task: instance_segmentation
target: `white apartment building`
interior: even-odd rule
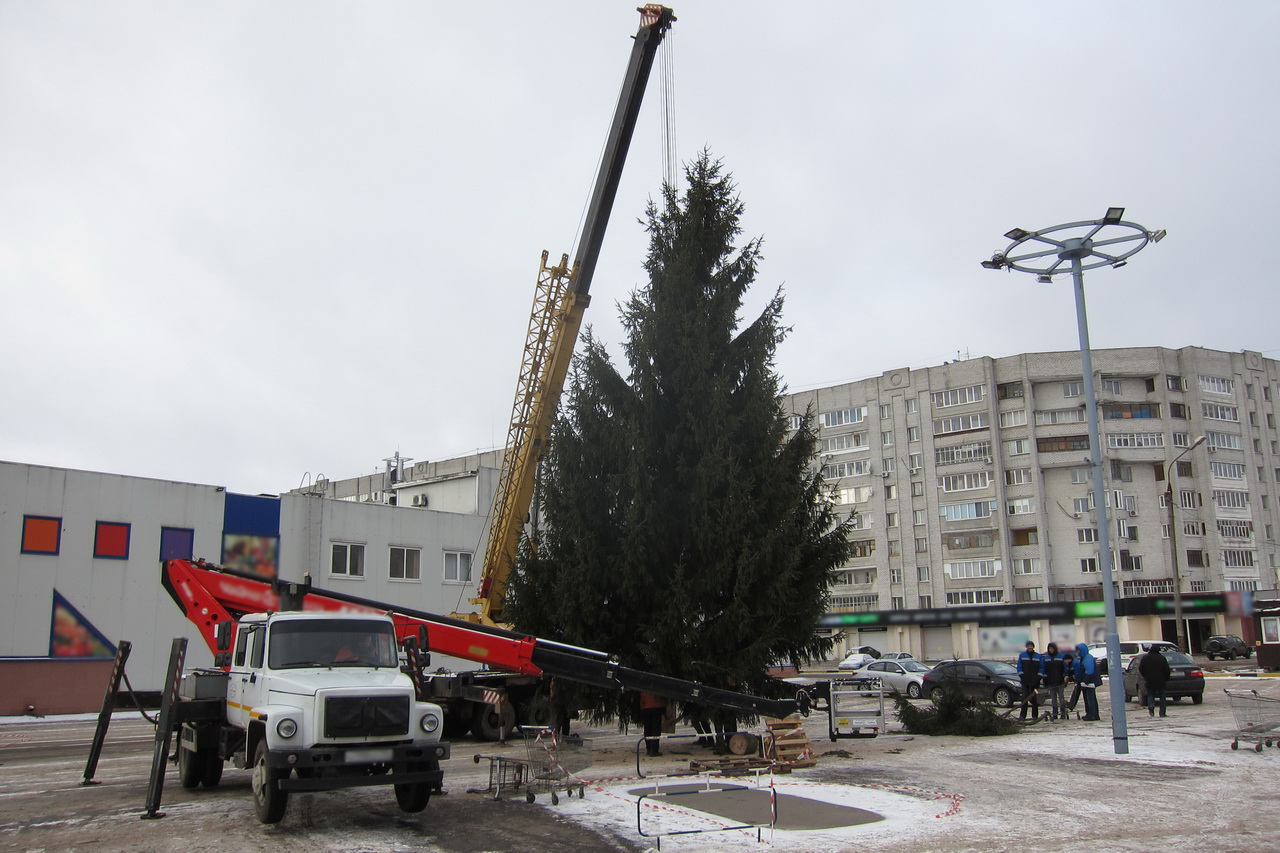
[[[1096,384],[1117,598],[1133,599],[1174,593],[1171,547],[1176,542],[1182,594],[1235,593],[1276,588],[1280,437],[1276,421],[1280,363],[1258,353],[1147,347],[1093,351],[1094,377],[1085,380],[1078,351],[967,359],[919,370],[896,369],[870,379],[790,394],[783,400],[796,428],[804,411],[811,410],[819,437],[818,460],[837,506],[856,519],[854,556],[832,576],[832,611],[836,614],[880,613],[883,619],[844,619],[883,631],[895,611],[930,611],[920,624],[935,623],[933,640],[917,629],[882,643],[912,645],[931,658],[996,651],[1027,637],[968,641],[941,609],[979,605],[1046,605],[1044,625],[1032,625],[1032,639],[1092,639],[1099,627],[1096,618],[1064,623],[1061,605],[1102,599],[1100,561],[1083,382]],[[1208,633],[1239,632],[1239,622],[1225,612],[1191,620],[1193,646]],[[1173,632],[1155,612],[1130,621],[1132,630]],[[864,629],[860,641],[877,645]]]

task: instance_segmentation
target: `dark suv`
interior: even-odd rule
[[[1204,645],[1204,652],[1209,659],[1221,658],[1231,660],[1237,657],[1250,658],[1253,651],[1239,636],[1229,635],[1217,635],[1209,638]]]

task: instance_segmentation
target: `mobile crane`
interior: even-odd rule
[[[480,609],[476,614],[453,614],[458,618],[492,626],[501,624],[507,583],[520,538],[532,504],[537,466],[548,441],[552,418],[561,395],[585,309],[590,301],[589,290],[652,66],[658,48],[675,19],[672,9],[651,3],[640,8],[641,19],[592,194],[580,232],[572,266],[566,253],[556,266],[548,266],[548,252],[543,251],[505,451],[490,518],[490,528],[476,597],[469,601]]]

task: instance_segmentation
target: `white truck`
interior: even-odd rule
[[[179,781],[186,788],[218,785],[225,761],[241,769],[252,768],[252,789],[257,817],[264,823],[277,823],[284,817],[290,792],[331,790],[357,786],[392,785],[401,810],[420,813],[444,778],[438,762],[450,756],[450,744],[441,742],[444,715],[440,705],[417,700],[414,681],[401,668],[393,618],[382,613],[286,612],[245,614],[238,622],[234,650],[229,650],[231,622],[222,623],[219,663],[227,669],[196,670],[184,676],[179,691],[184,700],[222,700],[223,713],[182,721],[178,746]]]

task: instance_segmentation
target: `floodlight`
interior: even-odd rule
[[[1102,220],[1104,224],[1117,224],[1122,221],[1125,209],[1122,207],[1109,207]]]

